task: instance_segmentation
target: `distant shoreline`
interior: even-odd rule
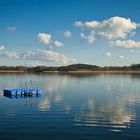
[[[69,73],[85,74],[107,73],[113,73],[128,74],[137,73],[135,74],[140,74],[140,64],[135,64],[128,66],[107,66],[101,67],[96,65],[80,64],[71,64],[73,65],[63,66],[38,66],[34,67],[18,66],[0,66],[0,73],[63,73],[67,74],[65,73],[71,74]]]
[[[68,74],[66,73],[70,74],[68,73],[72,74],[70,73],[79,74],[87,74],[85,73],[89,74],[87,73],[91,74],[94,73],[92,74],[96,73],[94,74],[99,73],[106,73],[110,74],[113,73],[111,74],[115,73],[113,74],[117,73],[124,74],[122,73],[126,74],[124,73],[128,74],[131,73],[129,74],[134,73],[140,74],[140,71],[114,71],[116,70],[112,71],[89,71],[91,70],[87,71],[81,71],[83,70],[79,71],[45,71],[42,73],[64,73]]]
[[[44,71],[39,73],[44,73],[42,74],[47,73],[53,73],[57,74],[56,73],[61,74],[65,73],[63,74],[140,74],[140,71],[133,71],[131,70],[127,71],[129,70],[125,71],[112,70],[108,70],[104,71],[106,70],[100,70],[102,71],[98,70],[97,71],[95,70],[96,71],[86,70],[81,70],[77,71]],[[2,71],[0,69],[0,73],[26,73],[24,74],[29,73],[37,73],[35,72],[20,71],[12,70]]]
[[[0,70],[0,73],[29,73],[25,71],[21,71],[11,70],[7,70],[3,71],[5,70]]]

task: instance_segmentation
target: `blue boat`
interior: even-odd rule
[[[28,96],[39,95],[43,93],[44,92],[40,89],[30,88],[17,88],[15,89],[4,89],[4,96],[10,96],[8,97],[13,96],[18,96],[19,95],[24,96]]]

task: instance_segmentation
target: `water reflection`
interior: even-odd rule
[[[58,93],[62,90],[61,89],[68,87],[66,86],[69,86],[69,83],[73,83],[77,80],[74,78],[70,78],[69,76],[63,75],[64,76],[58,75],[54,75],[56,76],[48,77],[48,81],[46,82],[45,89],[46,93],[45,91],[46,96],[39,101],[38,107],[40,111],[50,111],[52,106],[52,105],[56,104],[60,104],[63,103],[63,98],[64,98],[62,94],[63,93]],[[67,114],[69,109],[68,108],[68,107],[63,107],[66,108],[62,110],[66,110]]]
[[[51,95],[49,94],[45,96],[39,101],[38,105],[38,109],[41,111],[51,111],[51,107],[56,104],[63,104],[63,96],[61,95],[55,95],[51,96],[53,95],[49,96]]]
[[[113,76],[115,75],[108,75],[110,76],[104,75],[100,75],[101,79],[98,79],[100,82],[102,88],[105,88],[99,90],[100,87],[96,86],[92,87],[94,85],[89,85],[98,78],[100,77],[84,77],[83,81],[82,82],[77,80],[77,77],[72,76],[72,77],[64,75],[64,77],[51,78],[48,82],[47,80],[46,91],[48,88],[47,96],[41,100],[39,101],[38,108],[42,111],[51,111],[54,105],[56,107],[55,109],[59,111],[60,107],[55,104],[61,104],[61,111],[66,114],[69,114],[75,111],[75,113],[73,117],[75,126],[106,127],[110,130],[115,132],[119,132],[123,130],[122,129],[126,128],[130,128],[132,123],[134,123],[136,119],[135,107],[134,105],[138,103],[140,103],[140,96],[137,91],[139,90],[135,87],[131,87],[132,82],[131,80],[132,76],[128,75],[127,77],[126,75],[127,81],[124,77],[116,75],[116,77]],[[84,100],[81,103],[81,101],[77,99],[77,102],[69,101],[69,98],[66,102],[65,96],[67,96],[67,93],[62,91],[69,86],[72,88],[76,83],[81,84],[77,86],[81,88],[80,92],[81,92],[79,96],[85,96]],[[88,93],[85,93],[81,90],[86,87],[84,87],[85,83],[90,86],[88,87],[90,94],[86,96],[84,95]],[[99,93],[99,91],[101,90],[102,92],[99,96],[92,92],[98,90]],[[75,109],[75,104],[77,105]],[[82,78],[81,75],[80,78]],[[87,84],[86,82],[87,79]]]
[[[46,97],[40,101],[38,105],[39,110],[42,111],[50,111],[51,107],[51,103],[49,99],[49,98]]]
[[[46,82],[46,84],[45,89],[46,93],[50,93],[57,92],[58,90],[62,90],[61,89],[66,87],[69,86],[69,83],[72,83],[76,81],[75,77],[72,78],[71,76],[67,75],[55,74],[57,75],[50,76],[46,75],[46,78],[48,78]]]
[[[126,95],[121,94],[120,96],[116,95],[118,96],[108,98],[107,100],[101,103],[99,100],[99,102],[94,99],[90,98],[88,98],[86,102],[82,104],[81,105],[79,114],[77,115],[76,116],[74,120],[76,126],[94,126],[103,127],[107,127],[112,130],[122,130],[122,128],[130,128],[131,123],[135,121],[136,115],[134,106],[133,106],[136,101],[137,101],[136,98],[138,97],[135,97],[130,94],[124,94]],[[133,100],[133,105],[132,103]]]
[[[23,82],[18,80],[22,78],[24,81],[28,81],[25,78],[32,79],[34,86],[43,89],[45,92],[42,98],[38,98],[37,100],[33,100],[29,97],[27,102],[18,100],[9,100],[1,96],[0,99],[0,105],[3,105],[5,109],[1,108],[1,114],[5,114],[10,117],[14,116],[18,118],[16,115],[21,115],[21,119],[24,115],[26,118],[25,124],[30,118],[34,129],[38,125],[40,126],[40,130],[44,130],[44,134],[46,134],[44,127],[47,130],[54,130],[55,132],[60,130],[64,132],[66,128],[68,133],[72,131],[68,129],[74,128],[75,132],[82,134],[84,129],[84,133],[92,134],[94,129],[95,134],[97,134],[96,127],[98,130],[101,128],[116,132],[120,132],[124,130],[130,130],[133,124],[137,125],[136,122],[140,116],[136,110],[136,106],[140,104],[139,84],[140,80],[139,76],[133,75],[109,75],[105,74],[89,75],[74,75],[59,74],[53,75],[45,74],[43,75],[24,75],[23,78],[21,74],[18,78],[18,76],[10,76],[8,83],[3,82],[3,78],[0,77],[0,89],[2,90],[5,86],[10,87],[12,84],[12,88],[23,85]],[[32,102],[34,103],[32,107]],[[92,132],[87,132],[87,130]],[[14,82],[14,84],[11,83]]]

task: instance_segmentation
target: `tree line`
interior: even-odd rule
[[[16,71],[31,72],[37,72],[52,71],[63,71],[61,72],[66,71],[64,72],[73,71],[84,71],[82,70],[89,71],[132,71],[130,70],[135,71],[139,71],[140,69],[140,64],[134,64],[130,66],[108,66],[102,67],[94,65],[82,64],[72,64],[74,65],[62,66],[57,67],[43,66],[30,67],[22,66],[0,66],[0,71]]]

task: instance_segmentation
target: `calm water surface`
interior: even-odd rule
[[[123,140],[140,139],[140,75],[115,75],[111,74],[86,75],[73,75],[47,74],[43,75],[27,74],[0,74],[0,140],[13,140],[17,139],[24,140],[39,140],[43,139],[52,140],[70,140],[74,139],[79,140],[106,140]],[[3,88],[10,88],[25,87],[25,80],[30,88],[30,78],[33,82],[33,86],[44,90],[44,94],[39,98],[23,98],[11,99],[7,97],[3,96]]]

